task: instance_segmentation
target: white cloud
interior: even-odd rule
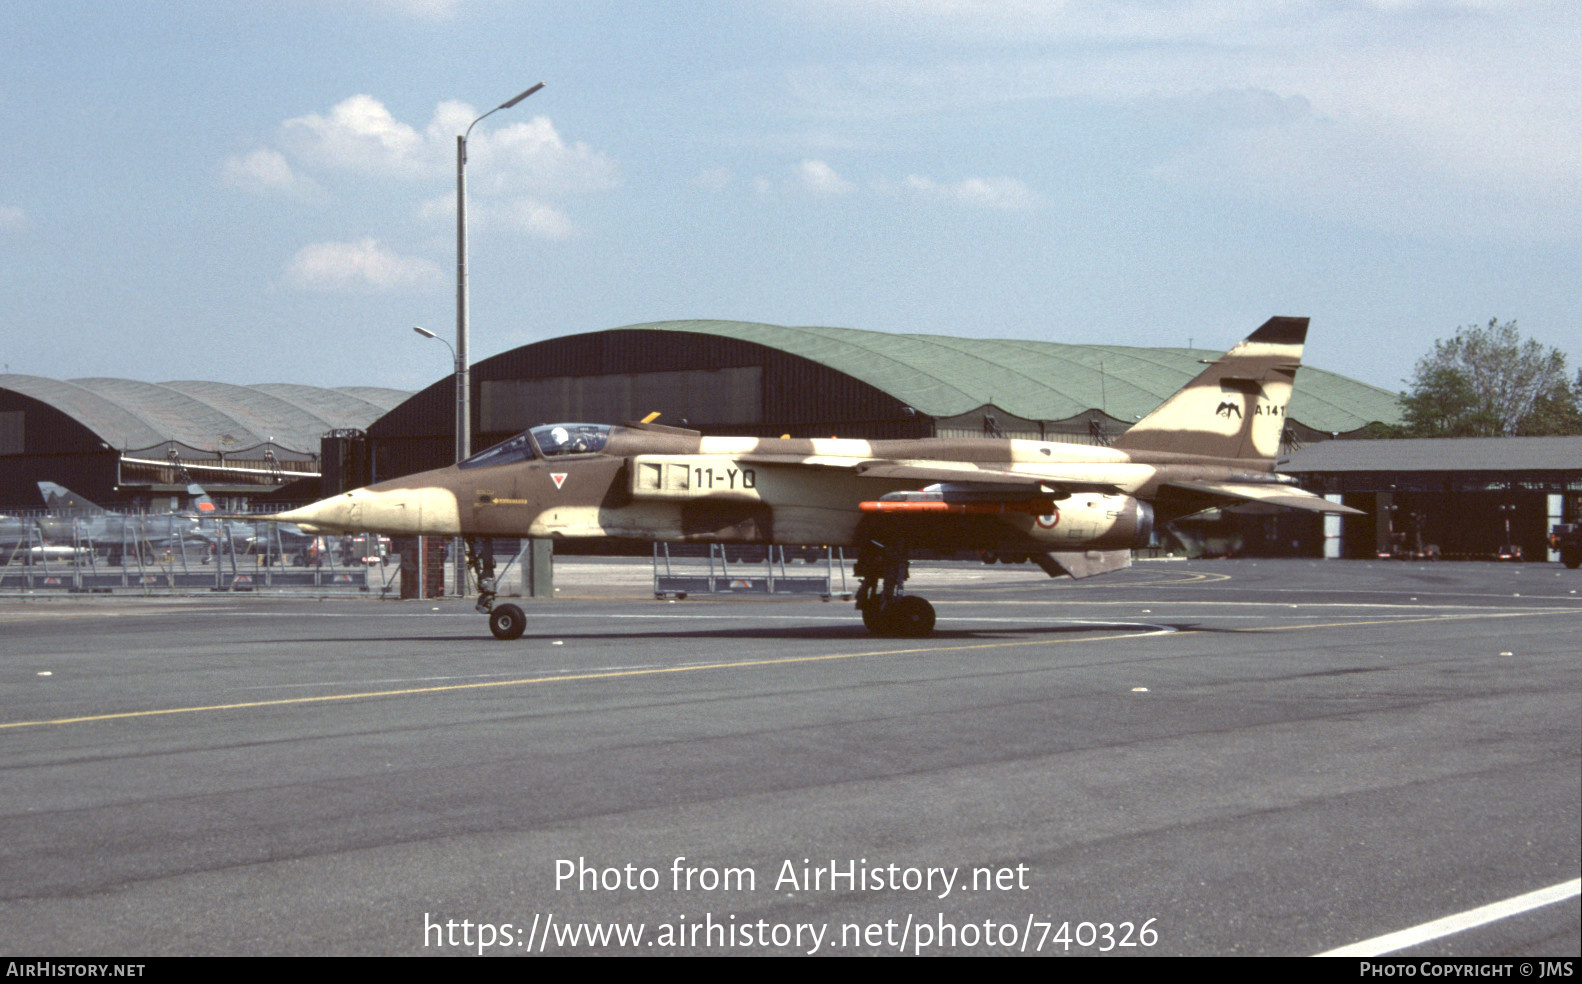
[[[227,163],[227,178],[234,186],[255,189],[293,190],[300,195],[323,191],[304,171],[318,174],[329,186],[354,178],[366,186],[381,182],[454,184],[457,138],[479,115],[475,108],[458,100],[440,103],[422,130],[397,118],[383,103],[369,95],[355,95],[336,104],[326,113],[295,117],[281,125],[278,149],[265,149]],[[620,186],[620,171],[609,157],[584,143],[566,141],[547,117],[537,116],[496,129],[483,124],[473,127],[467,146],[469,224],[477,229],[506,226],[542,239],[567,239],[576,233],[575,225],[554,197],[606,191]],[[456,214],[454,190],[421,203],[416,215],[427,222],[451,222]]]
[[[399,118],[377,98],[361,93],[338,102],[326,112],[294,117],[281,124],[275,145],[227,159],[223,176],[229,186],[251,192],[283,194],[306,200],[366,198],[369,191],[385,200],[406,201],[408,187],[428,185],[448,189],[416,206],[415,217],[425,222],[451,224],[455,218],[456,140],[480,115],[474,107],[461,101],[442,101],[422,129]],[[576,225],[556,197],[604,192],[621,185],[620,170],[610,158],[585,143],[565,140],[547,117],[539,116],[498,128],[489,125],[499,116],[473,127],[468,142],[468,221],[473,230],[506,228],[544,240],[565,240],[578,234]],[[425,288],[444,280],[437,267],[426,260],[402,257],[370,238],[355,242],[322,243],[301,249],[285,268],[284,284],[301,290],[388,290]]]
[[[1386,19],[1435,18],[1555,6],[1550,0],[1353,0],[1343,3],[1324,0],[1110,0],[1098,3],[1069,0],[802,0],[802,6],[825,16],[933,39],[1008,42],[1176,42],[1242,45],[1254,41],[1267,41],[1295,31],[1352,31],[1359,25]]]
[[[868,181],[864,190],[857,183],[843,176],[822,160],[806,159],[796,166],[790,185],[780,185],[765,176],[754,177],[752,185],[761,196],[789,188],[824,197],[844,196],[864,191],[890,197],[908,197],[965,207],[1012,211],[1034,208],[1044,204],[1044,198],[1019,179],[1008,177],[971,177],[953,182],[940,182],[928,177],[914,174],[897,181],[885,178]]]
[[[822,160],[803,160],[796,169],[798,183],[805,190],[818,195],[841,195],[853,191],[856,186],[850,181],[840,176],[832,167]]]
[[[312,179],[295,172],[283,154],[273,149],[262,148],[245,155],[233,155],[224,163],[223,178],[228,186],[254,193],[277,194],[308,201],[324,199],[325,191]]]
[[[576,234],[577,229],[565,212],[540,200],[529,197],[492,197],[480,201],[469,194],[467,220],[470,231],[505,227],[540,238],[555,240],[566,239]],[[454,223],[456,216],[455,193],[422,202],[417,214],[424,221],[440,223]]]
[[[1107,113],[1117,124],[1101,136],[1130,138],[1141,158],[1116,162],[1258,205],[1272,205],[1391,231],[1565,235],[1582,217],[1582,64],[1566,42],[1582,32],[1582,6],[1539,0],[1187,0],[1169,4],[1131,0],[1099,4],[1028,0],[801,0],[802,7],[891,45],[909,40],[960,52],[960,57],[804,66],[786,80],[800,111],[856,127],[878,120],[979,115],[991,107],[1045,104],[1063,120]],[[1040,54],[1027,55],[1029,39],[1039,42]]]
[[[414,178],[432,174],[442,167],[443,159],[413,127],[395,119],[382,103],[368,95],[355,95],[335,105],[327,115],[313,114],[288,120],[281,127],[282,142],[291,154],[309,166],[389,177]]]
[[[29,228],[30,224],[25,212],[20,207],[10,206],[0,206],[0,231],[21,231]]]
[[[547,117],[536,116],[526,122],[515,123],[497,130],[475,130],[468,144],[468,175],[471,182],[476,174],[488,187],[501,189],[528,188],[547,193],[578,193],[609,190],[620,185],[619,170],[609,158],[582,142],[566,143]],[[449,137],[454,161],[454,134],[463,128],[456,128]]]
[[[281,143],[288,154],[310,168],[399,180],[435,180],[455,176],[457,139],[479,115],[473,106],[459,101],[442,102],[422,130],[396,118],[384,104],[369,95],[356,95],[339,102],[326,114],[312,114],[287,120],[281,127]],[[496,129],[483,125],[474,127],[467,144],[469,190],[501,194],[530,189],[540,193],[576,193],[607,190],[620,185],[619,168],[605,155],[582,142],[566,142],[547,117],[539,116]]]
[[[452,193],[447,195],[427,200],[418,207],[417,216],[424,221],[431,222],[446,220],[454,221],[456,216],[456,195]],[[469,226],[474,225],[474,217],[469,212]]]
[[[909,174],[901,180],[877,179],[867,184],[867,191],[886,196],[908,196],[926,201],[939,201],[973,209],[995,209],[1009,213],[1044,205],[1044,196],[1013,177],[971,177],[953,182],[942,182],[916,174]],[[840,174],[822,160],[804,160],[796,168],[793,186],[812,195],[826,196],[849,195],[859,190],[856,183]],[[753,184],[760,196],[775,192],[775,183],[765,177],[755,177]]]
[[[529,199],[517,199],[506,204],[504,213],[517,228],[540,238],[560,240],[571,237],[575,232],[573,224],[564,212],[546,204]]]
[[[399,256],[370,237],[356,242],[328,242],[308,245],[299,250],[286,265],[283,280],[288,287],[304,291],[345,292],[420,290],[442,285],[445,281],[444,274],[436,264],[425,259]]]
[[[926,200],[945,201],[957,205],[1009,211],[1028,209],[1042,204],[1043,198],[1018,179],[1006,177],[982,178],[969,178],[950,183],[941,183],[920,175],[908,175],[901,186],[910,193]]]

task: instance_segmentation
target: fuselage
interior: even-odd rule
[[[971,547],[1104,548],[1131,545],[1152,523],[1151,501],[1163,481],[1270,481],[1270,470],[1263,462],[1024,440],[980,439],[867,440],[709,437],[675,429],[565,424],[536,428],[462,463],[353,490],[277,517],[319,531],[453,536],[620,537],[641,540],[856,545],[875,524],[917,526],[919,541],[970,542]],[[1004,509],[920,518],[862,508],[884,496],[956,481],[976,487],[1006,485]]]

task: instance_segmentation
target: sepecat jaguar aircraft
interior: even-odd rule
[[[1147,545],[1156,525],[1209,508],[1253,505],[1331,513],[1357,512],[1298,488],[1273,470],[1309,319],[1274,317],[1106,447],[1026,440],[978,438],[889,440],[728,438],[650,423],[566,423],[537,426],[453,466],[374,484],[272,517],[309,531],[464,537],[493,633],[502,640],[521,636],[526,619],[519,605],[493,603],[492,570],[481,567],[471,543],[478,537],[618,537],[652,541],[835,545],[858,550],[856,606],[869,630],[880,635],[924,636],[934,629],[934,607],[905,588],[910,550],[972,550],[1027,556],[1051,576],[1089,577],[1127,567],[1134,547]]]

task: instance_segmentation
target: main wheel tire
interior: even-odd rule
[[[891,634],[885,614],[876,599],[864,605],[859,606],[865,627],[873,634],[883,636]]]
[[[496,606],[491,612],[489,618],[490,629],[495,638],[506,641],[519,639],[525,631],[525,613],[520,607],[510,604]]]
[[[1582,547],[1561,549],[1561,560],[1568,569],[1576,569],[1582,565]]]
[[[897,600],[886,614],[892,634],[904,637],[915,638],[926,637],[932,633],[936,620],[936,614],[932,605],[921,597],[907,595]]]

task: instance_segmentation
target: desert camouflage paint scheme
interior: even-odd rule
[[[462,463],[345,493],[276,517],[311,531],[453,536],[620,537],[657,541],[803,544],[857,547],[858,606],[869,629],[886,635],[925,635],[933,629],[933,607],[903,589],[910,549],[974,550],[1026,555],[1051,575],[1084,577],[1128,566],[1132,547],[1147,545],[1155,524],[1216,506],[1256,504],[1321,512],[1355,512],[1297,488],[1273,469],[1308,319],[1274,317],[1108,447],[1005,439],[844,440],[707,437],[693,431],[651,424],[554,424],[533,428]],[[506,604],[490,620],[498,636],[521,635],[522,611]]]

